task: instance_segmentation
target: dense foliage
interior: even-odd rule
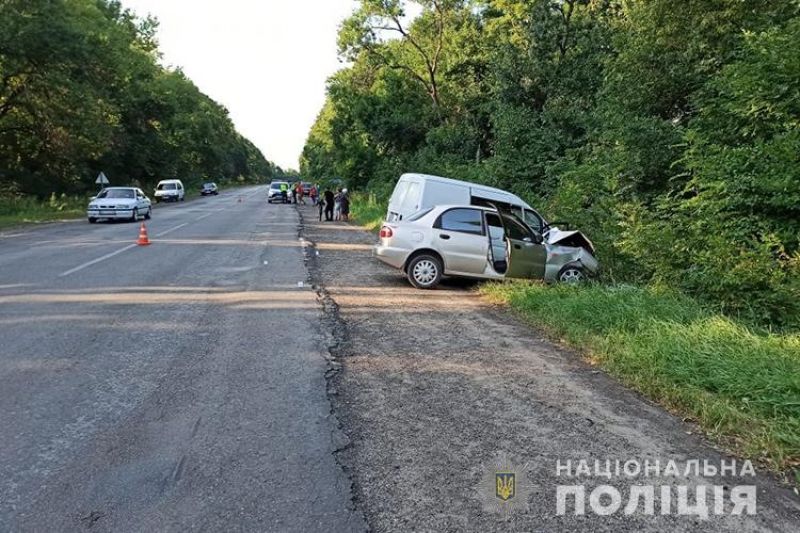
[[[710,0],[660,0],[361,0],[354,14],[341,25],[339,51],[352,64],[329,79],[328,99],[309,135],[300,169],[315,179],[339,176],[355,187],[386,196],[401,172],[426,172],[496,185],[518,193],[551,218],[570,221],[594,239],[608,279],[677,286],[727,313],[763,323],[795,325],[800,312],[800,52],[800,9],[796,1]],[[406,14],[412,2],[422,14],[410,20]]]
[[[225,109],[205,95],[179,71],[161,67],[155,37],[156,21],[138,18],[113,0],[0,0],[0,192],[4,195],[34,195],[45,198],[52,193],[81,193],[95,188],[94,179],[101,170],[117,185],[136,184],[147,188],[160,179],[178,178],[190,183],[206,179],[225,180],[269,177],[275,169],[254,145],[237,133]]]

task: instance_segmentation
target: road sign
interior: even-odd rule
[[[95,182],[97,184],[106,185],[110,183],[108,179],[105,174],[102,171],[98,176]]]

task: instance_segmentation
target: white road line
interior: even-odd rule
[[[223,210],[224,209],[218,209],[216,210],[215,210],[195,219],[195,222],[202,220]]]
[[[137,246],[138,245],[134,243],[116,251],[110,253],[88,262],[74,268],[66,271],[60,274],[59,277],[64,277],[72,274],[93,265],[122,253]]]
[[[164,231],[155,235],[156,238],[163,236],[174,231],[183,227],[187,226],[189,223],[187,222],[174,227]]]

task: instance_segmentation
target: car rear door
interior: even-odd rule
[[[478,275],[484,273],[487,264],[488,250],[488,240],[485,235],[482,212],[478,209],[468,208],[452,208],[441,214],[434,223],[433,233],[434,245],[439,251],[444,259],[446,272],[470,274]]]
[[[543,279],[545,272],[547,253],[542,237],[535,233],[528,227],[513,217],[501,213],[501,219],[505,229],[508,248],[507,268],[505,276],[511,278],[524,278]]]

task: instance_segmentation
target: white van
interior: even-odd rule
[[[165,201],[184,201],[185,197],[185,191],[184,186],[180,180],[174,179],[164,180],[159,182],[155,190],[154,195],[156,202]]]
[[[493,187],[431,175],[408,173],[400,177],[390,199],[386,219],[387,223],[400,221],[419,211],[431,208],[438,205],[476,205],[489,206],[489,204],[512,211],[540,234],[547,229],[545,220],[531,207],[516,195]]]

